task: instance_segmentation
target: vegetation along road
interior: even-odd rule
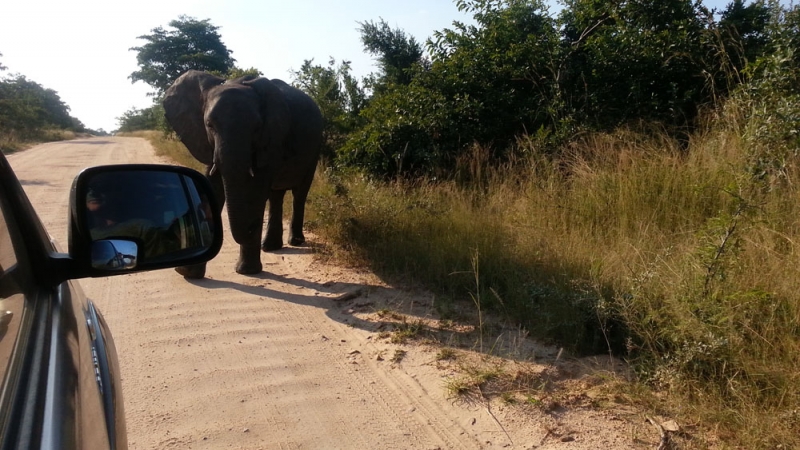
[[[563,400],[549,408],[530,408],[465,396],[454,399],[445,388],[457,372],[430,346],[395,343],[380,332],[389,326],[378,306],[390,301],[422,320],[429,316],[431,296],[391,288],[371,274],[335,267],[316,261],[308,248],[288,248],[266,255],[265,271],[257,276],[240,276],[233,269],[238,250],[228,234],[221,253],[209,265],[206,279],[190,282],[171,270],[81,281],[87,295],[99,304],[114,334],[121,365],[130,447],[134,449],[196,448],[286,449],[343,448],[363,449],[594,448],[654,448],[659,434],[633,413],[586,408],[581,380],[567,365],[553,372],[581,386],[573,402]],[[74,176],[84,167],[101,164],[158,162],[148,142],[137,138],[105,137],[44,144],[8,157],[52,236],[65,248],[68,190]],[[531,349],[547,356],[548,348]],[[540,366],[540,373],[554,366]]]

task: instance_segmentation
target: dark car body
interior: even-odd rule
[[[70,246],[82,247],[80,251],[64,254],[53,244],[4,156],[0,155],[0,381],[0,449],[126,449],[127,441],[117,354],[111,334],[101,314],[73,279],[89,276],[108,276],[137,270],[119,270],[119,264],[112,264],[117,272],[105,272],[91,268],[87,243],[72,243],[88,233],[78,227],[70,232]],[[172,267],[185,263],[211,259],[219,250],[216,240],[213,247],[183,259],[177,257],[153,267],[141,269]],[[76,214],[73,191],[72,222]]]

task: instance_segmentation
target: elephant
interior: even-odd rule
[[[323,119],[319,108],[313,99],[300,90],[280,80],[248,76],[232,80],[227,80],[202,71],[190,70],[181,75],[166,91],[163,102],[166,119],[193,157],[206,166],[206,175],[214,188],[220,209],[226,202],[232,236],[241,248],[235,270],[241,274],[256,274],[261,272],[260,250],[273,251],[283,247],[283,198],[287,190],[292,191],[293,203],[289,244],[295,247],[304,244],[303,225],[306,199],[318,164],[323,136]],[[205,264],[175,268],[185,278],[204,278]],[[267,201],[269,205],[266,235],[260,245]]]

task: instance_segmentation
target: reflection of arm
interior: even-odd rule
[[[177,250],[181,247],[175,236],[160,227],[156,226],[154,222],[144,219],[133,219],[117,224],[93,229],[91,233],[94,240],[113,238],[132,238],[140,241],[144,247],[143,257],[150,258],[157,257]]]

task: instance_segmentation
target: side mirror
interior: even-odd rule
[[[221,220],[218,205],[209,181],[198,172],[184,167],[161,165],[117,165],[92,167],[84,170],[74,179],[70,195],[69,254],[75,265],[75,278],[104,276],[195,264],[210,260],[220,251],[222,240]]]

